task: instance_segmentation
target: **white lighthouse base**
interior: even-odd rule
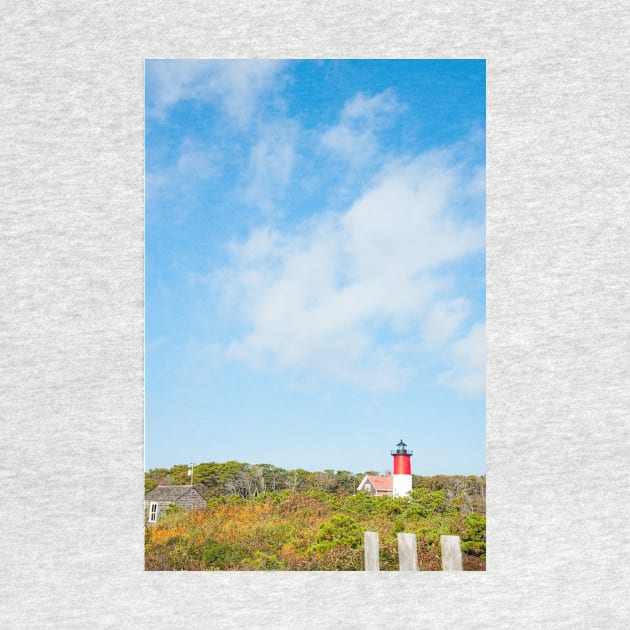
[[[393,497],[402,497],[407,496],[411,492],[412,488],[412,475],[408,474],[393,474]]]

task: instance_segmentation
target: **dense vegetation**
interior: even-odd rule
[[[417,534],[420,570],[440,570],[439,538],[442,533],[461,536],[466,570],[485,570],[485,481],[483,477],[446,476],[422,477],[414,475],[414,489],[409,498],[372,497],[364,493],[354,494],[363,475],[342,471],[309,472],[301,469],[288,471],[269,465],[252,465],[236,462],[201,464],[195,467],[194,480],[207,497],[208,508],[189,512],[174,506],[168,509],[154,526],[147,527],[145,534],[145,565],[147,570],[363,570],[363,532],[367,530],[379,532],[382,570],[398,570],[397,533],[405,532]],[[146,472],[145,486],[147,491],[159,484],[189,484],[188,467],[184,465]]]

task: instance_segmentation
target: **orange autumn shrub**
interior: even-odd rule
[[[157,545],[161,545],[173,538],[178,536],[185,537],[188,531],[183,527],[177,527],[179,528],[167,529],[156,529],[150,532],[150,542]]]

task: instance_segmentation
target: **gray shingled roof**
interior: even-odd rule
[[[177,485],[179,486],[158,486],[145,495],[145,499],[149,499],[158,502],[166,501],[175,502],[186,493],[192,489],[196,492],[198,491],[190,486]]]

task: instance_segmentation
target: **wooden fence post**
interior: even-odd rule
[[[418,571],[418,563],[417,550],[416,535],[414,534],[398,533],[399,568],[400,571]]]
[[[441,535],[440,538],[441,547],[442,565],[443,571],[463,571],[463,566],[460,540],[460,536],[451,536]]]
[[[365,567],[365,571],[380,571],[379,552],[379,536],[377,532],[364,531],[364,538]]]

